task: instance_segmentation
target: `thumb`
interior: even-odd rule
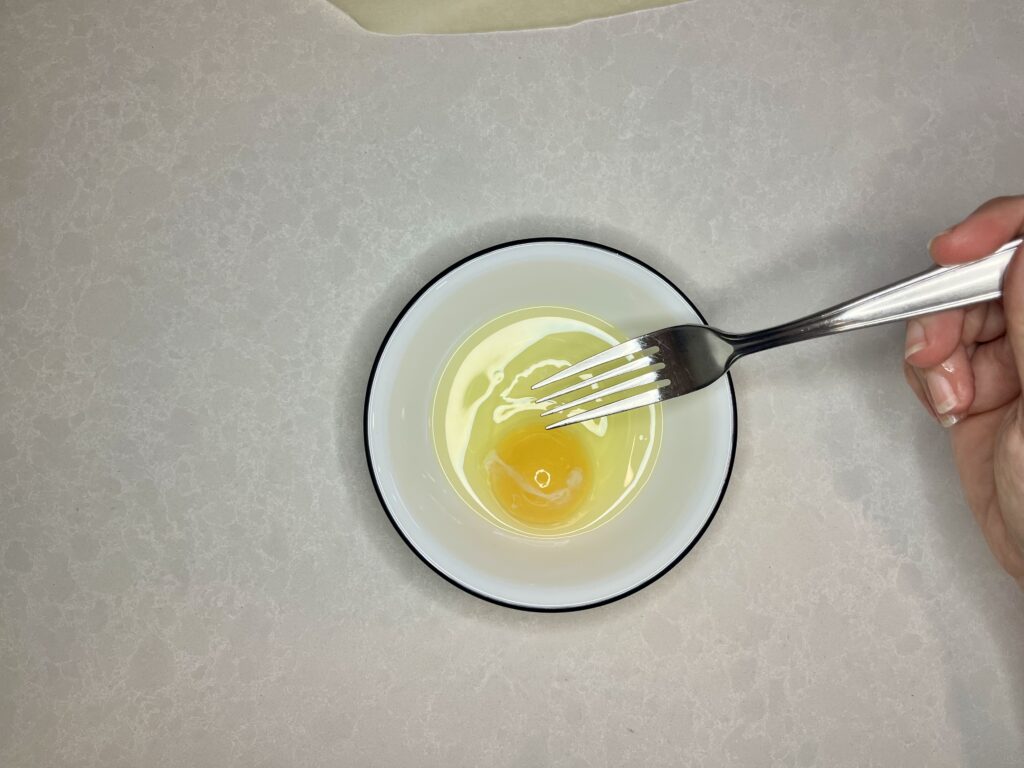
[[[1024,384],[1024,245],[1018,247],[1005,273],[1003,281],[1003,302],[1006,321],[1006,334],[1009,340],[1015,361],[1018,377]]]

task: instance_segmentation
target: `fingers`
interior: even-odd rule
[[[1004,335],[1006,330],[1005,317],[1003,305],[999,300],[974,306],[967,310],[964,320],[963,333],[963,344],[968,345],[978,343],[986,343]]]
[[[975,260],[987,255],[1006,242],[1015,238],[1024,231],[1024,196],[996,198],[985,203],[963,221],[935,237],[930,244],[931,254],[937,263],[947,265]]]
[[[966,346],[990,341],[1004,334],[1006,326],[1003,308],[1001,302],[989,302],[963,310],[955,310],[917,318],[908,322],[905,346],[905,359],[917,367],[924,368],[939,364],[949,356],[958,344]]]
[[[973,368],[967,349],[962,345],[958,344],[946,360],[937,365],[922,369],[905,362],[905,375],[911,387],[932,415],[945,427],[951,427],[968,415],[975,399],[975,385]]]
[[[948,358],[958,344],[968,345],[993,339],[1004,332],[1005,327],[1001,305],[991,302],[963,310],[954,310],[916,318],[908,321],[905,345],[905,359],[916,367],[925,368],[937,365]],[[930,245],[934,256],[937,238]]]
[[[915,368],[907,363],[904,363],[904,373],[906,381],[921,403],[924,408],[935,418],[937,418],[931,405],[925,389],[924,381],[919,369]]]
[[[904,372],[907,382],[927,411],[943,425],[952,426],[965,415],[974,415],[1002,408],[1021,394],[1021,381],[1016,370],[1016,361],[1007,336],[1000,335],[993,340],[970,347],[963,348],[968,357],[973,381],[967,382],[953,378],[952,386],[957,399],[957,407],[951,409],[952,418],[947,414],[940,414],[933,402],[940,396],[929,389],[927,382],[937,377],[950,378],[950,367],[955,375],[959,354],[951,355],[952,360],[931,369],[920,369],[905,362]]]
[[[912,388],[934,417],[945,427],[953,426],[965,416],[979,413],[1004,404],[1019,392],[1019,384],[1013,356],[1004,336],[1007,324],[1001,302],[989,302],[966,310],[956,310],[918,318],[908,321],[905,354],[907,366],[905,373]]]
[[[1021,391],[1021,383],[1016,370],[1014,357],[1007,336],[1001,336],[995,340],[978,346],[971,360],[974,377],[974,397],[968,413],[972,415],[996,410],[1008,404],[1018,397]]]
[[[926,368],[940,364],[949,357],[961,342],[965,318],[965,310],[957,309],[908,320],[905,345],[905,360],[918,368]]]
[[[952,354],[957,344],[967,345],[995,338],[1006,329],[1002,308],[991,303],[966,311],[956,310],[914,319],[908,323],[905,353],[907,361],[920,369],[938,365]],[[952,264],[981,258],[1024,231],[1024,196],[995,198],[984,204],[962,222],[934,238],[928,247],[937,263]],[[1018,298],[1021,304],[1021,351],[1024,351],[1024,276],[1020,277],[1018,290],[1012,292],[1011,302]],[[1005,285],[1013,287],[1008,275]]]

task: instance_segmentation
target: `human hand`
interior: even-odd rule
[[[1002,300],[913,319],[907,324],[905,376],[920,400],[939,423],[950,429],[954,455],[965,497],[997,561],[1024,587],[1024,403],[1021,392],[1024,374],[1024,247],[1018,249],[1005,274]],[[1024,233],[1024,195],[990,200],[957,225],[935,237],[929,245],[935,262],[945,265],[977,260]]]

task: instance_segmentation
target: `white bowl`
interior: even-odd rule
[[[708,526],[728,485],[736,445],[736,411],[731,379],[725,377],[704,390],[663,404],[663,444],[649,480],[631,504],[606,524],[571,537],[534,539],[501,529],[469,508],[447,481],[435,453],[429,427],[432,400],[441,372],[458,345],[483,324],[504,313],[532,306],[566,306],[603,318],[630,337],[669,325],[705,322],[683,293],[660,274],[630,256],[596,244],[564,239],[537,239],[503,244],[472,255],[433,279],[403,310],[384,339],[369,379],[364,426],[368,463],[381,503],[403,540],[434,570],[454,584],[479,597],[515,608],[552,611],[588,608],[626,596],[662,576],[690,550]]]

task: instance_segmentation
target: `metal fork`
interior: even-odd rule
[[[938,267],[822,311],[782,325],[750,333],[736,334],[701,325],[678,325],[639,336],[567,367],[531,387],[535,390],[576,379],[572,384],[539,398],[540,403],[554,402],[568,394],[588,390],[584,395],[546,410],[542,417],[574,410],[593,402],[597,407],[578,411],[546,427],[552,429],[645,406],[703,389],[725,374],[735,362],[746,355],[788,344],[1001,298],[1003,276],[1013,254],[1024,240],[1017,238],[981,260],[949,267]],[[628,359],[612,368],[603,368],[624,358]],[[607,400],[624,394],[623,399]]]

